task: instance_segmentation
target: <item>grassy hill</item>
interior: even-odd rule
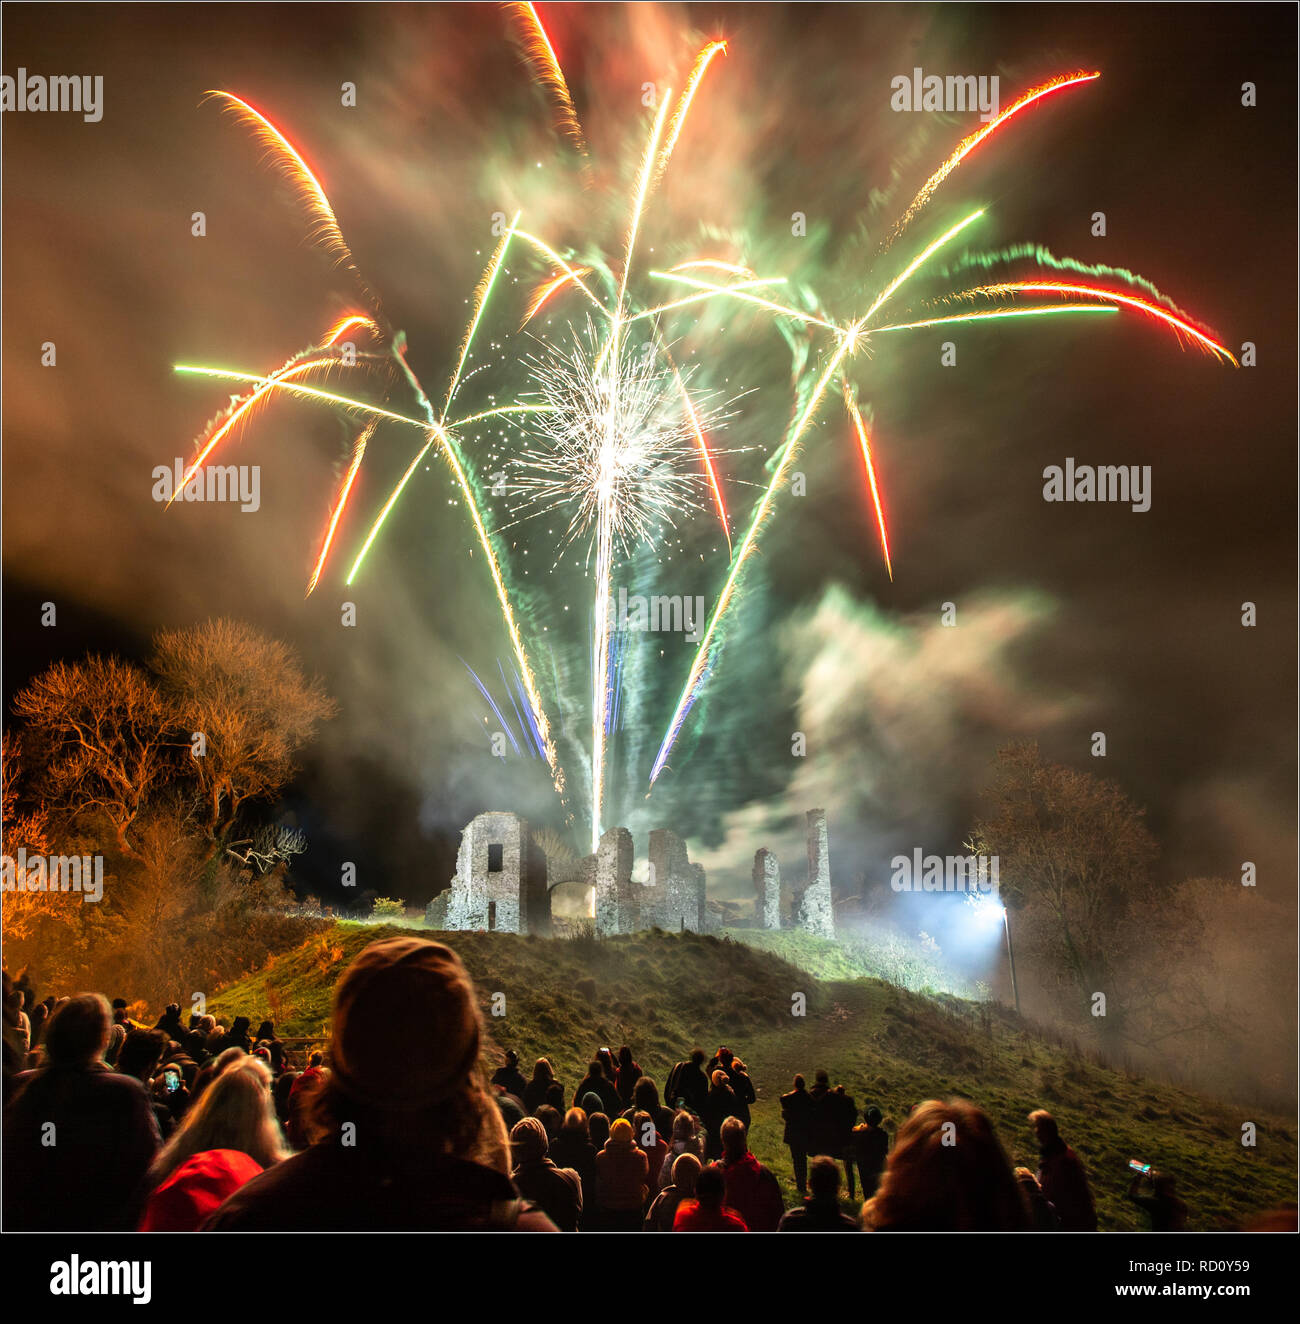
[[[595,1048],[629,1043],[643,1069],[662,1085],[672,1064],[697,1044],[711,1052],[725,1042],[746,1061],[758,1092],[751,1135],[753,1151],[781,1177],[790,1205],[795,1197],[777,1100],[796,1073],[824,1068],[853,1095],[860,1109],[874,1102],[894,1131],[912,1104],[931,1097],[968,1096],[988,1112],[1012,1160],[1036,1168],[1036,1150],[1024,1118],[1036,1106],[1050,1109],[1089,1169],[1103,1229],[1144,1227],[1140,1213],[1126,1202],[1129,1158],[1139,1158],[1176,1175],[1196,1230],[1236,1226],[1259,1211],[1296,1198],[1295,1122],[1095,1065],[1026,1027],[1004,1010],[954,998],[917,995],[872,978],[835,944],[800,934],[681,935],[652,932],[630,936],[549,940],[488,933],[438,934],[458,951],[476,983],[489,1033],[488,1053],[514,1047],[527,1070],[535,1056],[548,1056],[567,1092],[574,1090]],[[208,1008],[218,1015],[273,1016],[282,1035],[322,1034],[335,980],[368,942],[408,929],[340,922],[215,995]],[[1242,1147],[1241,1126],[1257,1125],[1257,1147]],[[505,1016],[490,1015],[494,993],[505,994]],[[805,1015],[793,1015],[796,994],[803,995]]]

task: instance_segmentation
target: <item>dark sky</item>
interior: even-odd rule
[[[754,848],[773,845],[789,875],[802,872],[801,810],[827,806],[836,883],[884,876],[896,850],[952,851],[968,828],[982,777],[1001,743],[1033,737],[1051,758],[1115,778],[1149,813],[1168,876],[1233,875],[1251,858],[1273,894],[1291,896],[1295,878],[1296,566],[1296,9],[1280,6],[544,6],[591,144],[596,182],[586,194],[493,6],[4,6],[4,73],[103,73],[104,119],[29,113],[4,116],[4,696],[52,660],[100,647],[138,656],[153,629],[232,614],[293,642],[342,705],[281,812],[295,813],[312,840],[300,872],[326,894],[347,858],[378,891],[423,901],[450,876],[459,829],[474,812],[513,807],[556,829],[565,821],[539,761],[492,759],[466,661],[487,680],[510,655],[480,554],[441,463],[421,474],[353,591],[341,571],[412,452],[412,433],[380,431],[326,583],[305,603],[302,592],[350,434],[328,409],[289,403],[266,410],[225,458],[262,466],[262,509],[162,507],[151,499],[152,467],[183,457],[228,390],[173,375],[177,360],[265,371],[309,343],[356,295],[303,236],[302,216],[242,130],[200,100],[213,87],[244,95],[288,131],[323,179],[353,251],[432,395],[443,391],[499,208],[574,249],[618,250],[628,188],[646,133],[641,84],[682,80],[702,39],[727,37],[642,235],[646,260],[729,251],[818,295],[834,317],[855,316],[913,252],[974,206],[989,207],[968,252],[1026,243],[1139,272],[1238,350],[1254,341],[1259,366],[1234,372],[1137,315],[882,336],[854,361],[890,512],[896,580],[883,571],[852,432],[832,399],[807,440],[807,496],[779,501],[717,669],[650,801],[645,777],[694,650],[671,636],[640,653],[624,729],[613,743],[608,822],[679,827],[721,891],[743,892]],[[742,524],[791,408],[789,350],[762,315],[676,327],[706,386],[738,398],[719,459],[733,513]],[[511,575],[568,760],[583,843],[585,641],[591,582],[573,568],[546,576],[554,545],[536,522],[509,534]],[[879,244],[918,186],[975,123],[972,116],[891,112],[890,79],[913,69],[1000,76],[1002,104],[1054,72],[1099,68],[1100,81],[1045,101],[963,163],[896,251]],[[1044,465],[1077,462],[1152,466],[1153,509],[1047,504],[1040,497]],[[623,583],[715,599],[725,564],[706,508],[667,557],[626,565]],[[518,388],[519,303],[545,269],[521,255],[508,277],[519,286],[487,326],[465,404]],[[961,287],[933,272],[900,312]],[[43,601],[59,604],[56,630],[37,623]],[[342,600],[358,603],[358,627],[339,626]],[[958,344],[956,368],[938,366],[942,340]],[[358,84],[357,107],[339,105],[344,80]],[[939,626],[942,603],[957,604],[957,628]],[[193,211],[207,213],[207,237],[190,236]],[[1258,604],[1259,625],[1241,628],[1245,600]],[[1088,753],[1097,730],[1109,738],[1104,761]],[[791,732],[805,733],[808,755],[791,758]],[[40,344],[53,340],[58,364],[40,367]],[[1258,85],[1258,106],[1241,107],[1244,81]],[[794,211],[808,215],[808,236],[790,235]]]

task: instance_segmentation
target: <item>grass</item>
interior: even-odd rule
[[[778,1098],[796,1074],[824,1068],[853,1095],[859,1109],[876,1103],[893,1132],[914,1103],[933,1097],[969,1096],[989,1114],[1012,1161],[1036,1168],[1038,1158],[1025,1118],[1032,1108],[1047,1107],[1088,1167],[1103,1229],[1145,1227],[1144,1216],[1125,1199],[1131,1157],[1176,1174],[1193,1230],[1238,1226],[1252,1215],[1297,1197],[1294,1119],[1272,1116],[1098,1065],[998,1008],[951,997],[914,994],[868,976],[858,960],[832,943],[799,933],[670,934],[653,931],[628,937],[547,939],[480,933],[440,934],[457,950],[475,981],[489,1036],[486,1054],[495,1067],[498,1049],[515,1048],[525,1067],[547,1055],[570,1097],[596,1047],[629,1044],[642,1068],[662,1085],[671,1066],[697,1044],[711,1053],[725,1042],[747,1062],[757,1090],[750,1146],[779,1176],[789,1205],[795,1202],[789,1152],[784,1148]],[[335,980],[369,941],[411,930],[341,921],[215,995],[208,1009],[218,1015],[272,1016],[283,1035],[323,1034]],[[1256,1125],[1256,1147],[1242,1146],[1242,1125]],[[493,994],[504,994],[504,1015],[493,1016]],[[796,1015],[796,994],[802,994],[804,1015]]]

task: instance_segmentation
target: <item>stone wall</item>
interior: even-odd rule
[[[774,854],[768,848],[761,848],[755,853],[752,876],[755,893],[754,927],[765,929],[779,929],[781,925],[780,905],[781,901],[779,864]]]

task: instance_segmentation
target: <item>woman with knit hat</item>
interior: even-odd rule
[[[473,984],[453,950],[412,935],[372,942],[354,961],[336,986],[332,1012],[331,1071],[313,1100],[324,1135],[320,1142],[269,1169],[235,1193],[204,1226],[212,1230],[556,1230],[547,1215],[520,1200],[509,1178],[509,1144],[501,1114],[493,1100],[479,1063],[481,1022]]]
[[[632,1124],[622,1117],[611,1123],[609,1138],[597,1157],[598,1198],[602,1209],[604,1228],[613,1231],[639,1231],[648,1190],[649,1161],[645,1152],[637,1146]]]

